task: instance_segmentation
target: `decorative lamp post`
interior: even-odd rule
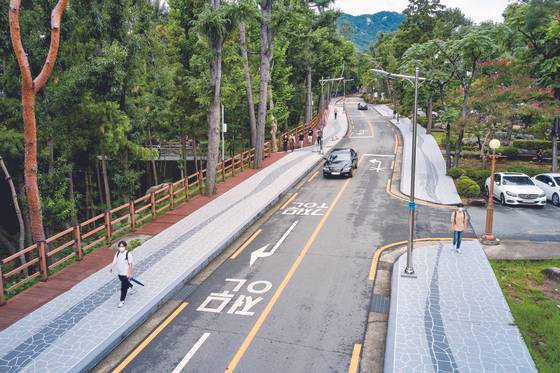
[[[501,145],[499,139],[494,139],[489,142],[489,146],[492,150],[491,159],[491,168],[490,183],[489,187],[487,208],[486,223],[485,234],[483,235],[481,240],[483,244],[490,245],[497,245],[500,243],[493,234],[493,224],[494,202],[494,179],[495,169],[496,151]]]

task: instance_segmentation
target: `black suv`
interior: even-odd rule
[[[323,176],[327,178],[331,176],[343,176],[352,177],[355,169],[357,168],[357,162],[358,158],[357,154],[353,149],[349,148],[339,148],[335,149],[329,154],[323,167]]]
[[[368,110],[368,104],[366,103],[358,103],[358,110]]]

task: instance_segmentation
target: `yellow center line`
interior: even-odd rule
[[[357,166],[358,164],[358,168],[362,162],[363,158],[364,160],[364,155],[362,155],[359,160]]]
[[[232,259],[236,259],[243,251],[246,247],[250,245],[250,244],[262,231],[262,229],[258,229],[239,249],[229,258]]]
[[[371,133],[371,137],[374,137],[374,131],[373,126],[371,122],[372,121],[368,121],[367,123],[369,127]]]
[[[298,195],[297,191],[296,193],[294,193],[291,198],[287,200],[285,204],[280,207],[281,210],[285,209],[296,197]]]
[[[262,326],[269,314],[281,295],[297,269],[303,260],[322,228],[328,218],[351,180],[348,178],[339,191],[331,205],[315,229],[307,242],[290,269],[282,281],[269,302],[253,326],[240,347],[226,368],[225,372],[233,372],[246,352],[259,330]]]
[[[310,182],[318,175],[319,171],[316,171],[308,180],[308,182]]]
[[[119,373],[123,370],[154,340],[157,336],[160,333],[187,307],[188,303],[183,302],[153,331],[112,371],[112,373]]]
[[[359,358],[362,346],[361,344],[355,344],[354,346],[350,364],[348,371],[348,373],[357,373],[358,371],[358,366]]]
[[[389,168],[394,169],[395,162],[394,159],[391,163],[391,167]]]

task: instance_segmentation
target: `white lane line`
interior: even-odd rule
[[[185,367],[190,360],[195,354],[205,341],[210,335],[212,333],[204,333],[191,349],[188,352],[185,356],[177,366],[172,372],[173,373],[180,373]]]
[[[256,250],[251,253],[250,266],[254,264],[258,258],[265,258],[273,255],[295,227],[299,223],[296,220],[290,227],[283,235],[279,241],[274,246],[270,252],[265,252],[269,245],[269,243],[261,248]]]
[[[363,154],[363,156],[374,157],[395,157],[395,155],[391,155],[377,154]]]

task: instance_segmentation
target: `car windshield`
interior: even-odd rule
[[[504,176],[503,179],[503,185],[521,185],[519,186],[526,185],[534,185],[534,184],[530,178],[526,176]]]
[[[558,177],[554,177],[554,179],[556,182],[556,184],[560,186],[560,176]]]
[[[350,153],[348,152],[335,152],[337,153],[333,153],[330,158],[330,161],[344,161],[351,160]]]

